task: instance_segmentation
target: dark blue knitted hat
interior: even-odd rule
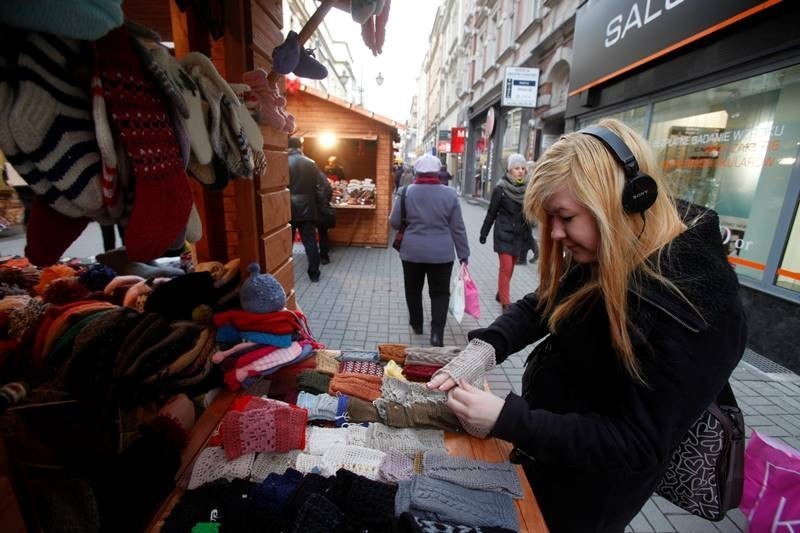
[[[286,303],[286,295],[284,289],[276,279],[270,273],[264,274],[260,274],[260,266],[254,262],[247,266],[251,276],[243,283],[239,291],[240,300],[242,308],[246,311],[254,313],[268,313],[278,311],[284,308]]]

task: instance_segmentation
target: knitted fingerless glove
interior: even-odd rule
[[[446,374],[456,381],[463,379],[468,382],[474,383],[483,378],[484,374],[492,369],[495,365],[495,352],[493,346],[479,339],[473,339],[461,353],[439,370],[433,374],[434,377],[442,373]]]

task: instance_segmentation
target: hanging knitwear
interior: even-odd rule
[[[516,468],[510,462],[489,462],[463,457],[456,457],[437,450],[430,450],[423,455],[423,471],[425,476],[454,483],[463,487],[484,491],[491,491],[503,493],[521,500],[524,496]]]
[[[180,150],[163,97],[135,54],[129,34],[125,26],[112,31],[98,42],[96,62],[111,123],[119,133],[120,142],[131,161],[135,185],[135,199],[125,235],[127,257],[133,261],[149,261],[162,255],[174,242],[177,236],[185,229],[192,205],[192,195],[181,157]]]

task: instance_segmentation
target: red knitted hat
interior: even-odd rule
[[[193,200],[180,154],[180,149],[163,95],[144,69],[133,48],[128,30],[123,26],[110,32],[97,43],[97,71],[100,75],[103,95],[109,114],[109,121],[116,130],[125,152],[130,159],[135,185],[135,199],[126,232],[125,241],[128,258],[134,261],[149,261],[163,254],[186,227]]]

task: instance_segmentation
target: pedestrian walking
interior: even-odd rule
[[[523,201],[528,182],[525,158],[520,154],[515,153],[508,156],[507,173],[499,180],[492,193],[490,204],[480,231],[480,243],[484,245],[490,229],[494,226],[493,240],[494,250],[498,255],[499,263],[497,301],[501,303],[504,312],[510,304],[510,282],[517,258],[525,255],[531,246],[530,242],[533,238],[531,226],[523,215]]]
[[[443,185],[449,186],[452,176],[448,171],[446,163],[442,163],[441,168],[439,172],[439,176],[440,180]]]
[[[622,532],[653,493],[682,437],[722,390],[745,349],[746,324],[738,292],[738,282],[720,243],[718,215],[707,208],[675,201],[668,194],[647,142],[620,121],[605,119],[596,126],[562,136],[540,159],[525,197],[525,214],[539,220],[541,228],[540,288],[514,304],[488,328],[472,331],[468,347],[428,383],[428,387],[449,390],[448,404],[464,423],[515,444],[513,455],[521,462],[551,532]],[[532,352],[522,382],[522,396],[511,393],[503,400],[462,380],[457,368],[486,368],[546,336]]]
[[[442,346],[450,295],[450,281],[453,263],[456,256],[461,263],[467,263],[470,251],[459,200],[454,189],[442,185],[439,179],[440,161],[434,156],[426,153],[413,164],[417,176],[412,184],[401,188],[390,215],[390,225],[398,231],[401,227],[402,204],[405,203],[407,224],[399,251],[403,267],[406,303],[409,311],[409,323],[416,334],[423,334],[423,318],[422,291],[424,283],[427,278],[431,303],[431,346]]]
[[[316,234],[320,210],[325,189],[330,187],[327,179],[318,168],[314,161],[304,155],[302,151],[302,142],[300,138],[290,137],[288,158],[289,172],[289,186],[291,197],[291,213],[292,239],[299,232],[308,260],[308,278],[313,282],[319,281],[320,275],[320,250],[317,243]]]

